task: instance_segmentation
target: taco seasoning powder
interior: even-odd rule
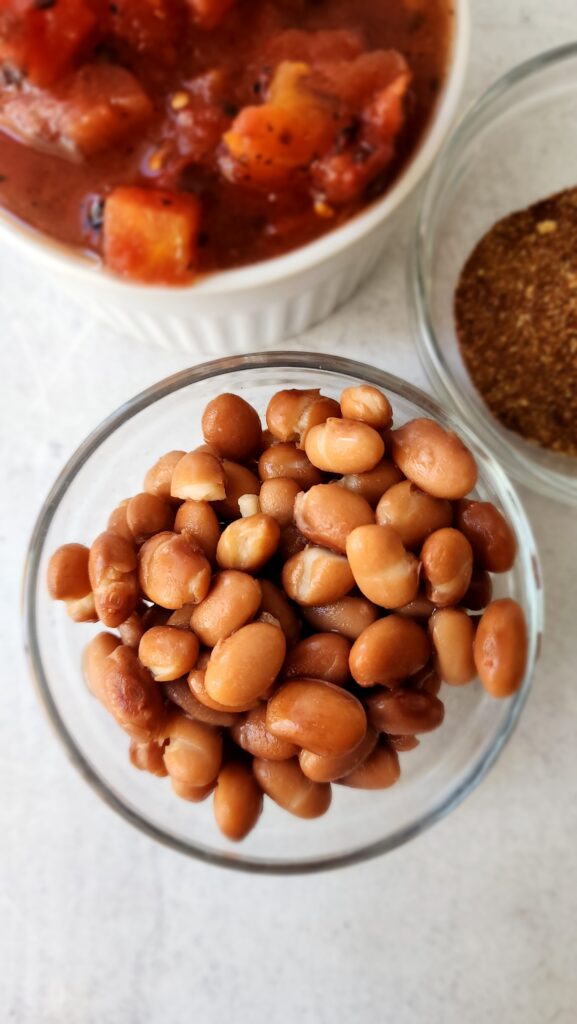
[[[577,187],[549,197],[522,211],[515,212],[496,223],[478,243],[462,270],[455,297],[456,328],[463,358],[475,386],[491,410],[505,427],[540,445],[558,452],[577,456]]]

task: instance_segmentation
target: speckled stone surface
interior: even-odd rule
[[[534,690],[517,732],[485,782],[451,817],[405,848],[375,862],[327,875],[292,879],[246,877],[200,866],[155,845],[110,812],[70,767],[39,710],[20,649],[19,588],[26,542],[41,500],[69,453],[102,417],[135,392],[188,363],[186,357],[136,348],[133,342],[107,332],[57,295],[9,253],[0,252],[0,636],[2,691],[0,727],[0,1021],[18,1024],[290,1024],[486,1024],[573,1024],[577,1017],[575,957],[577,906],[577,658],[576,599],[577,529],[575,513],[535,496],[523,496],[540,545],[547,586],[547,636]],[[408,334],[404,295],[405,236],[412,210],[409,206],[379,272],[347,308],[287,347],[351,354],[426,384]],[[472,0],[474,30],[468,93],[471,98],[512,63],[577,35],[576,0]]]

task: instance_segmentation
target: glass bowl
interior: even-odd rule
[[[520,435],[506,429],[491,413],[473,385],[461,357],[453,319],[454,292],[462,266],[479,239],[499,218],[577,183],[577,134],[574,115],[577,104],[577,42],[540,55],[516,68],[499,80],[471,107],[444,146],[424,190],[409,256],[409,287],[414,330],[422,360],[434,388],[444,405],[452,407],[469,425],[515,479],[537,492],[572,504],[577,502],[577,458],[557,454],[524,440]]]
[[[466,428],[459,431],[475,453],[479,466],[478,495],[497,503],[515,529],[520,551],[514,570],[498,578],[498,593],[515,597],[526,612],[529,634],[528,669],[521,688],[511,700],[497,701],[488,696],[478,682],[461,689],[444,687],[447,715],[442,728],[424,738],[416,750],[402,755],[402,780],[389,791],[365,792],[334,786],[333,806],[322,819],[305,821],[292,817],[268,800],[258,826],[239,846],[228,842],[213,823],[211,801],[194,806],[174,796],[168,781],[135,770],[127,758],[128,739],[83,685],[80,664],[82,648],[98,626],[73,624],[61,604],[50,601],[45,584],[47,561],[57,545],[73,540],[88,542],[102,530],[107,511],[127,495],[139,491],[145,470],[164,451],[175,448],[190,449],[201,442],[200,419],[205,403],[224,390],[241,394],[263,414],[272,391],[285,387],[318,388],[336,398],[346,385],[368,381],[382,388],[392,397],[397,423],[419,415],[430,415],[452,428],[458,425],[422,392],[393,376],[351,360],[286,352],[267,355],[250,355],[205,363],[164,380],[123,405],[85,440],[59,476],[44,504],[31,539],[25,578],[25,640],[31,668],[43,703],[72,761],[108,804],[149,835],[182,852],[227,867],[266,872],[306,872],[355,862],[386,852],[413,837],[455,807],[483,777],[505,743],[524,705],[533,673],[542,625],[542,594],[537,550],[523,508],[503,471]]]

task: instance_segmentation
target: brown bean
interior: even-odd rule
[[[154,603],[146,608],[142,615],[142,626],[145,631],[155,626],[169,624],[168,620],[172,617],[170,610],[160,607]],[[191,606],[182,606],[188,608]]]
[[[158,496],[144,491],[129,499],[126,509],[126,523],[135,541],[138,546],[151,536],[159,532],[172,529],[174,513],[169,504]]]
[[[262,431],[260,447],[260,455],[264,451],[276,444],[280,443],[279,439],[274,436],[268,429]]]
[[[199,549],[211,563],[215,563],[217,545],[220,537],[220,525],[216,514],[209,502],[188,500],[183,502],[178,509],[174,524],[174,531],[182,534],[192,547]]]
[[[295,555],[285,563],[282,572],[283,587],[290,598],[299,604],[312,606],[331,603],[345,596],[353,587],[355,582],[347,560],[344,556],[323,548],[311,546]]]
[[[239,395],[224,392],[209,402],[204,411],[202,418],[202,430],[205,441],[216,449],[221,457],[241,462],[247,460],[259,450],[262,430],[260,418],[256,410]]]
[[[321,474],[317,468],[313,466],[304,451],[298,450],[294,444],[286,443],[280,443],[272,446],[263,452],[259,460],[259,475],[262,481],[279,477],[294,479],[305,490],[320,483],[322,479]]]
[[[255,826],[262,812],[263,794],[249,765],[239,762],[231,762],[221,769],[214,794],[214,802],[213,806],[215,819],[220,830],[231,841],[241,841]]]
[[[133,545],[120,536],[109,532],[104,532],[97,537],[90,549],[88,565],[90,582],[94,596],[95,607],[99,618],[107,626],[113,628],[118,626],[127,619],[134,609],[138,599],[138,581],[136,571],[137,559]]]
[[[389,788],[397,782],[400,776],[400,767],[397,752],[391,745],[381,738],[371,754],[355,769],[340,780],[340,784],[353,788],[374,790]]]
[[[142,619],[142,615],[146,607],[141,603],[135,610],[118,628],[119,633],[122,643],[127,647],[137,648],[145,631]]]
[[[205,598],[210,586],[211,574],[210,564],[204,555],[193,548],[183,535],[166,531],[156,535],[145,542],[139,553],[139,579],[142,590],[148,599],[165,608],[175,610],[186,604],[197,604]]]
[[[314,543],[345,554],[348,535],[357,527],[374,523],[374,514],[368,503],[361,497],[341,487],[336,483],[317,485],[296,497],[294,509],[296,526],[305,537]]]
[[[470,611],[482,611],[491,601],[493,589],[491,577],[487,571],[480,569],[474,567],[469,588],[459,604]]]
[[[476,564],[481,568],[494,573],[508,572],[513,566],[517,551],[517,542],[514,532],[500,511],[491,502],[460,500],[456,507],[456,525],[471,544]]]
[[[347,419],[361,421],[379,431],[389,428],[392,423],[392,407],[387,397],[376,387],[369,385],[350,386],[342,391],[340,402],[342,416]]]
[[[420,547],[426,538],[434,531],[451,525],[453,517],[452,505],[446,500],[435,498],[421,490],[414,484],[407,480],[392,486],[380,500],[376,510],[376,520],[379,524],[392,526],[398,533],[405,547],[410,548]]]
[[[322,756],[303,749],[299,752],[299,764],[304,774],[313,781],[321,783],[331,782],[341,779],[355,769],[370,756],[377,742],[377,734],[369,727],[360,743],[351,751],[345,754],[337,756]]]
[[[326,632],[338,632],[350,640],[354,640],[373,622],[377,619],[380,610],[364,598],[353,597],[347,596],[332,604],[314,607],[302,607],[302,613],[307,622],[316,630]]]
[[[164,685],[163,692],[168,699],[187,714],[190,718],[218,727],[230,727],[240,716],[236,713],[215,710],[201,703],[193,693],[190,688],[187,681],[179,680]]]
[[[381,525],[365,525],[357,528],[348,535],[346,549],[349,562],[356,584],[364,595],[375,604],[390,609],[403,606],[415,599],[419,584],[419,561],[414,555],[406,551],[400,537],[392,527]]]
[[[433,664],[429,663],[428,665],[404,682],[405,687],[414,690],[426,692],[434,696],[438,696],[442,685],[442,681],[438,673],[437,667]]]
[[[528,646],[527,629],[524,614],[519,604],[511,598],[503,598],[491,602],[481,617],[474,639],[474,661],[480,679],[487,692],[498,698],[508,697],[517,691],[523,680],[527,668]]]
[[[104,684],[104,672],[105,660],[120,644],[120,640],[111,633],[101,632],[94,636],[84,649],[82,661],[82,671],[87,686],[91,693],[102,703],[106,706],[106,696]]]
[[[238,719],[231,729],[230,735],[242,749],[256,757],[274,761],[286,760],[298,754],[298,748],[292,743],[278,738],[268,731],[266,727],[266,703],[259,703],[259,705]]]
[[[228,707],[241,707],[265,694],[280,672],[286,651],[286,642],[282,630],[266,623],[251,623],[236,631],[233,635],[218,643],[212,652],[206,669],[205,686],[208,695],[214,700]]]
[[[280,529],[277,522],[272,517],[260,514],[239,519],[229,524],[223,532],[218,543],[216,556],[218,565],[222,568],[250,572],[259,572],[276,552],[280,538]]]
[[[94,594],[91,592],[82,598],[66,602],[66,610],[69,617],[76,622],[89,622],[93,623],[99,621],[99,617],[96,610]]]
[[[293,606],[287,598],[284,592],[269,581],[264,579],[259,580],[262,597],[259,612],[270,614],[279,622],[288,646],[292,646],[298,642],[301,628],[299,619]]]
[[[449,527],[435,531],[426,540],[421,551],[421,561],[427,596],[436,606],[445,607],[459,603],[467,591],[471,581],[473,565],[473,552],[467,539],[457,530]]]
[[[225,459],[222,464],[226,478],[226,496],[224,500],[214,502],[215,513],[222,519],[228,521],[238,518],[240,514],[239,499],[245,495],[259,495],[260,481],[256,475],[244,466]]]
[[[215,575],[211,588],[207,596],[193,611],[191,619],[191,627],[204,645],[212,647],[255,617],[260,606],[262,597],[260,584],[248,574],[234,570],[227,570]]]
[[[179,609],[173,611],[168,617],[165,622],[160,622],[156,625],[165,625],[177,628],[183,630],[191,630],[191,616],[196,606],[191,604],[185,604]]]
[[[320,679],[338,686],[345,686],[349,679],[349,656],[351,648],[350,642],[342,635],[335,633],[317,633],[302,640],[288,653],[283,669],[284,678],[303,677]]]
[[[403,480],[403,475],[396,465],[387,459],[382,459],[375,468],[363,473],[344,475],[338,483],[346,489],[363,497],[373,508],[377,506],[381,498],[389,489]]]
[[[453,608],[439,609],[429,619],[429,629],[434,649],[437,670],[442,680],[449,685],[458,686],[469,682],[477,675],[473,657],[473,644],[474,634],[473,623],[465,611]]]
[[[171,485],[171,496],[182,500],[213,501],[225,499],[226,493],[226,476],[220,460],[210,452],[197,450],[185,454],[174,468]]]
[[[391,735],[389,733],[386,737],[389,745],[397,752],[408,752],[416,748],[420,742],[416,736]]]
[[[304,550],[309,542],[307,538],[303,536],[294,524],[291,524],[282,530],[278,550],[278,554],[283,561],[287,560],[299,551]]]
[[[450,500],[465,497],[475,486],[477,479],[477,469],[474,457],[457,436],[431,419],[419,418],[408,422],[401,427],[391,432],[392,457],[406,477],[427,493],[435,497]]]
[[[296,758],[280,762],[254,758],[253,769],[257,781],[263,792],[281,807],[296,816],[307,819],[321,817],[328,809],[331,802],[331,784],[314,783],[304,775]]]
[[[139,644],[138,655],[141,663],[149,669],[154,679],[158,682],[166,682],[178,679],[192,670],[196,662],[199,651],[199,642],[196,636],[191,632],[166,625],[155,627],[145,632]]]
[[[171,786],[175,794],[180,798],[190,802],[197,803],[203,802],[214,791],[215,785],[214,781],[205,786],[198,787],[189,785],[175,778],[171,778]]]
[[[47,572],[47,585],[50,596],[55,600],[75,600],[85,597],[92,590],[88,571],[89,549],[81,544],[71,543],[60,546],[53,554],[50,559]]]
[[[176,466],[186,453],[180,450],[172,450],[159,458],[146,474],[144,479],[143,488],[146,492],[153,494],[166,501],[173,501],[171,494],[171,485],[173,472]]]
[[[378,731],[395,735],[414,735],[432,731],[440,726],[444,717],[444,705],[437,697],[427,692],[408,689],[400,689],[394,691],[382,690],[368,697],[366,704],[368,717],[371,724]]]
[[[163,747],[154,740],[138,741],[131,738],[129,749],[129,759],[132,765],[141,771],[145,771],[158,777],[166,777],[168,773],[165,766],[163,756]]]
[[[396,609],[395,614],[419,620],[428,620],[430,616],[435,610],[436,606],[423,594],[419,592],[414,600]]]
[[[164,735],[169,739],[164,751],[164,762],[170,777],[185,785],[197,788],[209,785],[216,779],[220,770],[222,757],[222,739],[219,731],[201,722],[192,720],[180,713],[174,713],[167,722]]]
[[[241,705],[229,706],[221,703],[213,699],[207,691],[205,683],[206,673],[206,669],[211,652],[208,652],[209,657],[206,663],[201,665],[202,655],[200,656],[196,667],[188,674],[187,683],[192,694],[198,702],[208,709],[216,712],[220,714],[231,714],[238,715],[241,713],[252,709],[259,705],[259,699],[255,698],[249,699]],[[206,720],[205,716],[200,720]],[[197,714],[195,717],[200,718]]]
[[[321,680],[309,679],[294,679],[283,684],[268,701],[266,717],[266,729],[279,738],[323,756],[340,756],[353,750],[363,738],[367,727],[365,712],[360,702],[346,690]]]
[[[304,440],[308,431],[314,426],[323,422],[329,417],[340,416],[339,402],[321,395],[319,389],[288,389],[275,393],[267,406],[266,417],[269,432],[281,442],[295,442],[299,448],[304,447]]]
[[[384,455],[384,443],[379,433],[371,427],[359,421],[330,417],[325,422],[311,428],[306,435],[305,444],[305,451],[312,464],[321,470],[342,475],[366,472],[375,468]]]
[[[426,665],[431,653],[431,644],[425,631],[413,620],[396,615],[390,615],[370,625],[358,638],[351,649],[349,665],[352,676],[360,686],[369,687],[379,684],[395,688],[403,680],[413,675]]]
[[[127,521],[127,512],[130,499],[124,499],[119,504],[111,513],[108,519],[107,526],[107,531],[118,534],[131,543],[134,543],[134,537]]]
[[[164,722],[164,706],[160,691],[149,672],[140,662],[134,650],[120,645],[106,657],[103,667],[103,688],[106,706],[120,726],[134,738],[140,740],[146,740],[156,738]]]
[[[264,480],[261,485],[259,495],[260,508],[262,513],[272,516],[278,523],[282,530],[292,523],[294,514],[294,503],[296,496],[302,489],[297,481],[289,478],[276,477],[272,479]]]

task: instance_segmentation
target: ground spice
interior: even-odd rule
[[[577,187],[556,194],[497,222],[478,243],[462,270],[455,297],[455,313],[457,332],[465,364],[478,391],[501,424],[535,443],[561,453],[577,456]]]

